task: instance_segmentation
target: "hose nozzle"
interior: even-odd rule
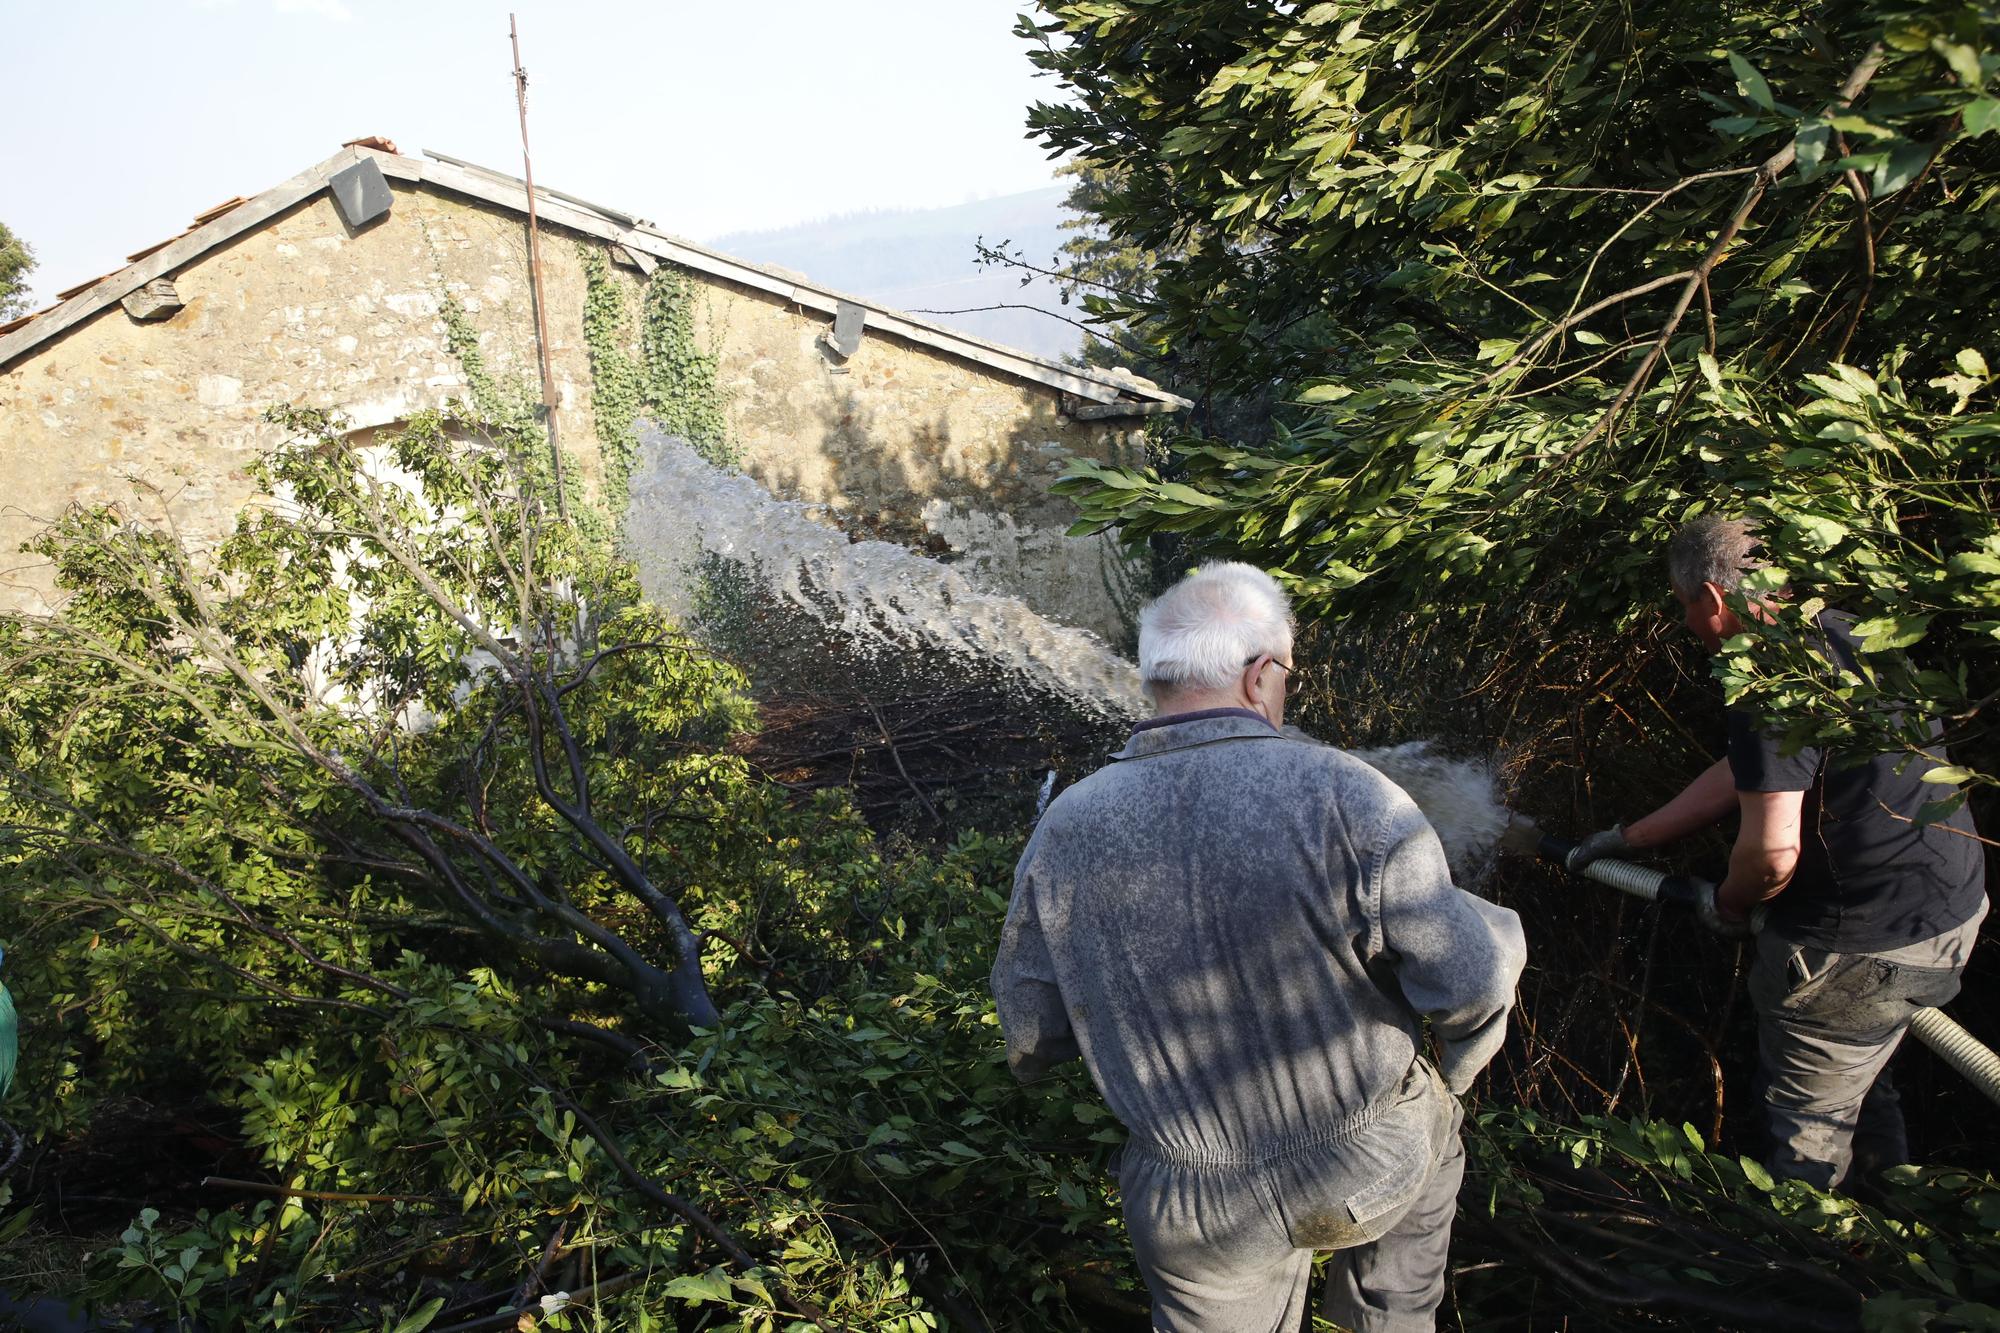
[[[1513,854],[1532,858],[1540,854],[1542,835],[1536,823],[1527,816],[1510,811],[1507,824],[1501,835],[1500,844],[1503,850]]]

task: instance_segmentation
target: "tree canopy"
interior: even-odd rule
[[[32,248],[4,224],[0,222],[0,323],[13,318],[26,310],[26,277],[36,266]]]
[[[1283,385],[1287,428],[1273,444],[1185,440],[1161,470],[1076,469],[1067,484],[1092,531],[1113,526],[1133,541],[1171,533],[1195,550],[1239,555],[1282,570],[1309,613],[1460,615],[1468,608],[1539,602],[1571,629],[1614,630],[1664,599],[1664,538],[1687,515],[1718,507],[1758,516],[1777,566],[1761,584],[1799,590],[1779,631],[1734,645],[1720,667],[1733,694],[1790,723],[1794,736],[1921,751],[1920,715],[1952,718],[1958,741],[1977,741],[1995,688],[2000,579],[1992,462],[2000,426],[1989,365],[2000,186],[2000,10],[1981,4],[1462,6],[1423,2],[1254,4],[1233,0],[1050,0],[1021,30],[1072,97],[1033,109],[1032,132],[1108,173],[1095,208],[1108,237],[1159,257],[1144,292],[1104,295],[1099,310],[1160,354],[1198,355],[1238,389]],[[1870,650],[1914,650],[1867,681],[1838,677],[1811,651],[1801,615],[1824,597],[1857,613]],[[1930,754],[1943,797],[1970,773]],[[1310,320],[1327,331],[1304,346],[1276,335]]]

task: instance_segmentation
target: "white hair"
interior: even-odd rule
[[[1154,698],[1161,687],[1173,691],[1208,691],[1227,687],[1255,657],[1266,654],[1287,661],[1292,651],[1294,624],[1288,597],[1269,573],[1244,563],[1220,562],[1206,565],[1180,581],[1144,608],[1139,616],[1139,666],[1146,694]]]
[[[1710,582],[1725,592],[1735,592],[1746,573],[1769,564],[1754,554],[1760,547],[1759,531],[1753,521],[1710,513],[1689,520],[1676,531],[1669,544],[1669,577],[1674,590],[1683,597],[1693,597]]]

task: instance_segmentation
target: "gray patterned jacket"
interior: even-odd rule
[[[1499,1048],[1525,950],[1518,916],[1454,887],[1436,836],[1410,798],[1374,770],[1334,748],[1284,737],[1244,709],[1160,719],[1139,729],[1110,765],[1065,791],[1048,809],[1021,858],[992,980],[1012,1070],[1024,1079],[1080,1054],[1108,1105],[1138,1140],[1180,1153],[1255,1157],[1274,1144],[1363,1126],[1410,1072],[1427,1019],[1441,1046],[1440,1069],[1452,1091],[1463,1092]]]

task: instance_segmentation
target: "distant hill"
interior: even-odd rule
[[[794,269],[819,283],[903,310],[930,313],[926,317],[973,334],[1054,359],[1065,359],[1079,350],[1083,335],[1072,325],[1036,311],[1045,309],[1075,317],[1078,312],[1062,305],[1052,284],[1039,279],[1024,288],[1019,271],[978,264],[976,242],[1010,242],[1010,249],[1037,263],[1047,263],[1068,236],[1061,230],[1063,187],[1055,187],[935,209],[852,214],[773,231],[734,233],[708,242],[728,254]],[[976,310],[1001,305],[1038,308]]]

